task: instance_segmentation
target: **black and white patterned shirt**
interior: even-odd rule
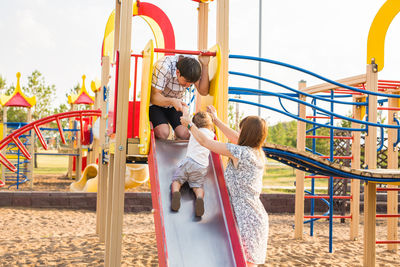
[[[183,100],[186,90],[187,89],[179,84],[176,72],[177,68],[176,65],[181,55],[177,55],[173,56],[166,56],[156,61],[154,65],[152,77],[152,87],[162,91],[162,95],[166,97],[172,98],[176,98],[182,100]]]

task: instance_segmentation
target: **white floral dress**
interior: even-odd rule
[[[237,169],[230,159],[225,171],[225,178],[231,202],[235,215],[247,261],[256,264],[264,264],[267,252],[268,232],[269,227],[268,222],[268,215],[260,199],[260,194],[262,190],[262,180],[264,168],[264,161],[259,159],[252,148],[228,143],[227,148],[234,157],[238,159],[238,164]]]

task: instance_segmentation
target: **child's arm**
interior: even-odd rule
[[[215,107],[210,105],[210,106],[207,107],[207,110],[211,115],[213,119],[214,124],[219,128],[228,139],[231,143],[237,144],[239,137],[239,133],[232,129],[227,125],[222,122],[217,116],[217,113]]]
[[[182,125],[188,127],[191,132],[192,136],[196,139],[198,143],[213,152],[222,155],[227,156],[235,160],[236,159],[227,148],[226,143],[219,142],[209,138],[202,132],[197,128],[195,124],[191,123],[189,117],[187,116],[183,116],[182,115],[181,120]]]

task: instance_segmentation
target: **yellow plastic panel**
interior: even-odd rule
[[[201,96],[200,104],[200,110],[204,111],[208,105],[212,105],[216,108],[218,116],[220,116],[220,108],[224,106],[222,105],[223,101],[227,101],[227,96],[222,96],[219,87],[220,72],[221,60],[220,46],[217,44],[207,50],[212,52],[216,52],[216,56],[210,59],[209,67],[209,71],[210,87],[208,96]],[[223,136],[221,132],[217,128],[216,134],[219,141],[222,137]]]
[[[366,106],[364,105],[365,106],[360,106],[361,111],[360,114],[360,119],[362,120],[366,114]],[[362,97],[360,100],[360,102],[364,102],[365,104],[366,100],[366,97]]]
[[[151,85],[153,65],[154,53],[154,45],[151,39],[146,46],[143,51],[142,67],[141,92],[140,114],[139,127],[139,137],[140,141],[139,154],[148,154],[149,149],[150,137],[150,132],[149,109],[150,100],[151,92]]]
[[[384,51],[385,39],[387,31],[394,17],[399,13],[400,9],[400,0],[387,0],[382,6],[376,15],[371,25],[368,37],[367,46],[367,64],[371,64],[373,59],[375,59],[375,62],[378,66],[378,71],[382,70],[384,66]]]
[[[114,42],[115,16],[115,10],[113,10],[109,17],[109,18],[106,25],[103,43],[103,56],[107,56],[111,59],[113,59]]]

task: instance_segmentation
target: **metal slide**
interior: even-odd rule
[[[185,155],[188,141],[161,141],[152,139],[149,160],[150,171],[152,186],[152,195],[157,239],[159,262],[159,266],[171,266],[175,267],[186,266],[190,267],[237,266],[245,266],[245,261],[238,234],[233,218],[233,214],[227,196],[226,185],[219,180],[222,169],[219,156],[215,155],[210,156],[210,164],[204,187],[205,191],[205,214],[200,218],[196,218],[194,214],[194,194],[186,185],[182,189],[181,207],[178,213],[170,210],[171,203],[170,190],[171,180],[177,164]]]

